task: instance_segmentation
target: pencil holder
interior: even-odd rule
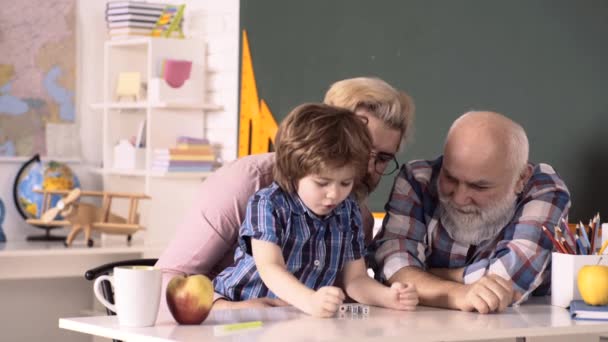
[[[571,301],[582,298],[578,289],[577,280],[577,276],[580,269],[586,265],[595,265],[597,264],[608,265],[608,255],[573,255],[553,252],[552,257],[551,282],[551,304],[557,306],[565,308],[569,306]]]

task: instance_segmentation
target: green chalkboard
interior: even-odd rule
[[[241,0],[241,28],[247,30],[260,98],[265,100],[279,121],[298,103],[321,100],[329,85],[336,80],[358,76],[376,76],[410,93],[416,102],[417,114],[413,139],[399,155],[400,162],[420,158],[431,159],[441,153],[444,137],[452,121],[461,114],[473,108],[498,111],[521,123],[527,131],[531,145],[531,161],[550,163],[567,182],[572,194],[571,220],[587,219],[600,210],[608,220],[608,138],[604,135],[608,128],[608,1],[536,0],[491,1],[483,0],[438,1],[428,0],[388,1],[323,1]],[[389,175],[371,198],[372,209],[382,211],[394,179]]]

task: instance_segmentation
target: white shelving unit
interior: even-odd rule
[[[124,191],[143,192],[151,196],[151,200],[142,202],[141,211],[142,223],[147,229],[144,236],[145,243],[166,243],[176,225],[175,218],[180,216],[191,199],[198,183],[209,175],[209,172],[190,172],[177,173],[152,170],[153,153],[154,149],[174,147],[178,136],[207,137],[207,128],[206,118],[211,112],[220,111],[223,107],[205,102],[206,67],[205,41],[198,39],[171,39],[146,37],[121,41],[107,41],[104,47],[103,98],[100,103],[91,104],[92,108],[101,110],[103,117],[103,133],[102,137],[103,167],[91,170],[102,175],[104,180],[104,189],[111,191]],[[193,61],[190,77],[182,87],[171,90],[172,96],[145,94],[143,98],[119,99],[114,95],[119,75],[122,72],[139,72],[149,91],[153,78],[160,78],[162,63],[166,59]],[[145,136],[144,159],[142,165],[133,169],[115,168],[114,163],[114,146],[121,140],[130,139],[138,135],[138,129],[145,120]],[[180,95],[180,91],[190,86],[189,96],[185,98]],[[196,96],[191,96],[193,88]],[[121,208],[115,212],[121,213]]]

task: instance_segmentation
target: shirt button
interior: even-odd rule
[[[314,266],[316,266],[317,267],[321,265],[319,264],[321,264],[319,260],[314,260],[314,264],[313,262]]]

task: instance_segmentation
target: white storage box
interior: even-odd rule
[[[145,169],[145,148],[135,148],[131,143],[126,140],[122,140],[114,147],[113,154],[114,159],[113,168],[118,169]]]
[[[201,79],[189,79],[185,81],[183,85],[178,88],[172,88],[163,78],[152,78],[148,87],[148,99],[154,104],[167,102],[176,103],[199,104],[203,103],[203,97],[205,93],[204,85]]]
[[[599,264],[604,265],[608,265],[608,255],[573,255],[553,252],[552,257],[551,284],[551,304],[557,306],[565,308],[568,307],[573,299],[582,299],[578,289],[577,280],[578,271],[585,265],[594,265]]]

